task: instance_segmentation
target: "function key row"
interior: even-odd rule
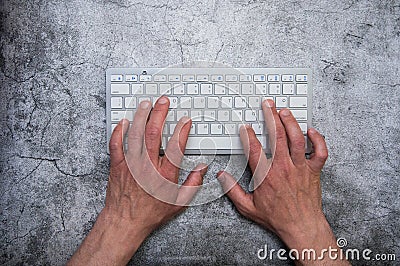
[[[235,82],[239,81],[244,82],[266,82],[264,81],[273,82],[308,82],[308,75],[304,74],[297,75],[291,74],[281,74],[283,75],[274,74],[264,75],[266,74],[242,75],[229,74],[223,75],[209,75],[205,74],[189,75],[182,75],[178,74],[164,75],[159,74],[153,75],[142,75],[128,74],[124,75],[120,74],[111,75],[111,82],[152,82],[150,81],[159,82],[210,82],[208,81],[217,82],[221,82],[225,81],[230,82]]]
[[[200,84],[195,83],[181,84],[159,83],[161,84],[153,83],[137,83],[133,84],[125,83],[113,83],[111,86],[111,94],[122,94],[120,95],[130,94],[167,95],[185,95],[183,94],[192,95],[223,95],[227,94],[232,95],[236,94],[251,95],[255,94],[260,95],[277,95],[281,94],[286,95],[307,95],[308,91],[308,84],[302,83],[295,84],[291,83],[286,83],[282,84],[278,83],[260,83],[256,84],[248,83],[231,83],[227,85],[223,84],[202,83]]]

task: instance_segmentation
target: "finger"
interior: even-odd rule
[[[222,171],[217,174],[217,178],[221,185],[223,190],[232,201],[240,213],[246,216],[248,216],[255,212],[255,207],[253,202],[253,198],[252,194],[246,193],[243,189],[237,182],[229,173]]]
[[[186,117],[182,117],[179,121],[174,130],[174,132],[171,138],[168,142],[167,147],[165,151],[165,155],[162,159],[161,163],[161,167],[165,169],[168,174],[168,172],[177,173],[181,163],[186,145],[191,126],[191,122],[190,118]],[[177,175],[175,173],[174,177],[174,182],[177,182]]]
[[[269,136],[269,142],[272,154],[276,159],[284,159],[289,157],[289,153],[286,134],[285,129],[281,121],[274,104],[273,100],[265,100],[262,105],[264,117],[267,128],[267,132]]]
[[[290,155],[294,164],[300,165],[305,163],[305,141],[304,136],[301,130],[299,125],[294,117],[291,112],[287,109],[282,109],[279,113],[282,122],[285,128],[287,136],[289,140],[289,145]]]
[[[110,157],[110,161],[111,167],[116,166],[122,162],[125,158],[125,156],[123,148],[123,142],[124,136],[126,133],[129,127],[129,120],[125,119],[122,119],[115,128],[113,132],[112,133],[109,144]]]
[[[267,171],[266,167],[268,167],[268,162],[266,156],[264,152],[261,144],[257,138],[254,131],[252,127],[247,125],[240,128],[240,137],[246,157],[247,157],[250,168],[253,174],[256,178],[256,180],[260,181],[259,178],[265,176]],[[255,182],[258,183],[253,185],[256,187],[259,185],[259,182]]]
[[[205,164],[199,164],[193,169],[184,182],[179,190],[177,200],[177,205],[184,206],[188,205],[192,200],[200,188],[203,182],[203,178],[207,171],[207,165]]]
[[[313,153],[308,161],[310,166],[313,171],[318,172],[322,169],[328,157],[328,151],[325,140],[321,134],[316,130],[314,128],[310,128],[308,131],[308,136],[312,144],[314,149],[314,153]]]
[[[149,113],[150,113],[152,105],[150,101],[142,101],[139,105],[134,116],[133,123],[128,133],[128,151],[130,154],[139,155],[141,154],[143,147],[143,143],[146,125]]]
[[[150,159],[154,165],[158,165],[160,147],[161,145],[161,139],[164,122],[168,112],[169,105],[169,101],[167,97],[162,97],[158,99],[150,113],[150,116],[145,129],[145,149]]]

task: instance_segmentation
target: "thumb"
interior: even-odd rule
[[[194,168],[188,176],[187,178],[179,189],[178,194],[177,200],[176,201],[176,205],[183,206],[187,206],[192,200],[199,189],[203,182],[203,178],[207,171],[207,167],[209,167],[205,164],[199,164]]]
[[[217,174],[217,178],[221,185],[223,190],[232,201],[240,213],[247,216],[253,212],[255,212],[255,207],[253,201],[253,195],[246,192],[237,182],[233,176],[226,172],[221,171]]]

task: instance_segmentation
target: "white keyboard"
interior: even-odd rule
[[[172,134],[177,123],[182,116],[192,117],[192,126],[186,148],[185,154],[243,154],[242,145],[239,138],[239,129],[242,124],[248,124],[252,126],[265,151],[269,152],[268,139],[266,134],[261,104],[264,99],[271,99],[275,102],[277,109],[289,108],[297,120],[306,138],[307,129],[311,126],[312,104],[311,70],[306,68],[170,68],[111,68],[106,70],[106,87],[107,139],[109,140],[113,129],[122,118],[126,118],[131,121],[139,103],[144,100],[151,100],[154,104],[161,95],[169,96],[170,103],[170,109],[164,125],[162,140],[162,152]],[[310,143],[306,141],[306,153],[310,152]]]

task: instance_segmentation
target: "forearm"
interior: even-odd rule
[[[103,211],[99,216],[91,231],[68,263],[68,265],[126,265],[136,251],[147,236],[147,233],[140,230],[139,228],[135,229],[133,225],[120,220],[107,216]]]

